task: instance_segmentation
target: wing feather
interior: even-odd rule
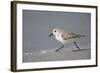
[[[82,36],[80,35],[75,33],[69,32],[64,32],[62,35],[63,39],[66,40],[74,38],[80,38]]]

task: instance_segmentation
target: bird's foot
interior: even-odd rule
[[[61,50],[64,46],[63,44],[60,48],[55,50],[55,52],[57,52]]]
[[[61,49],[56,49],[55,52],[57,52]]]
[[[76,50],[72,50],[72,52],[83,51],[89,50],[87,49],[78,49]]]
[[[79,50],[72,50],[72,52],[81,51],[81,49],[77,49]]]

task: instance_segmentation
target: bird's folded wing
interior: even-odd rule
[[[63,33],[62,36],[63,39],[66,40],[74,38],[80,38],[81,36],[81,35],[70,32],[65,32],[67,33]]]

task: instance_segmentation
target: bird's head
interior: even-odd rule
[[[60,30],[58,28],[54,28],[52,31],[52,33],[48,36],[51,37],[52,35],[56,35],[60,33]]]

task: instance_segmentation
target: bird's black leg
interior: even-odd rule
[[[55,52],[57,52],[65,46],[63,44],[60,48],[55,50]]]
[[[74,43],[77,49],[80,50],[80,49],[74,40]]]

